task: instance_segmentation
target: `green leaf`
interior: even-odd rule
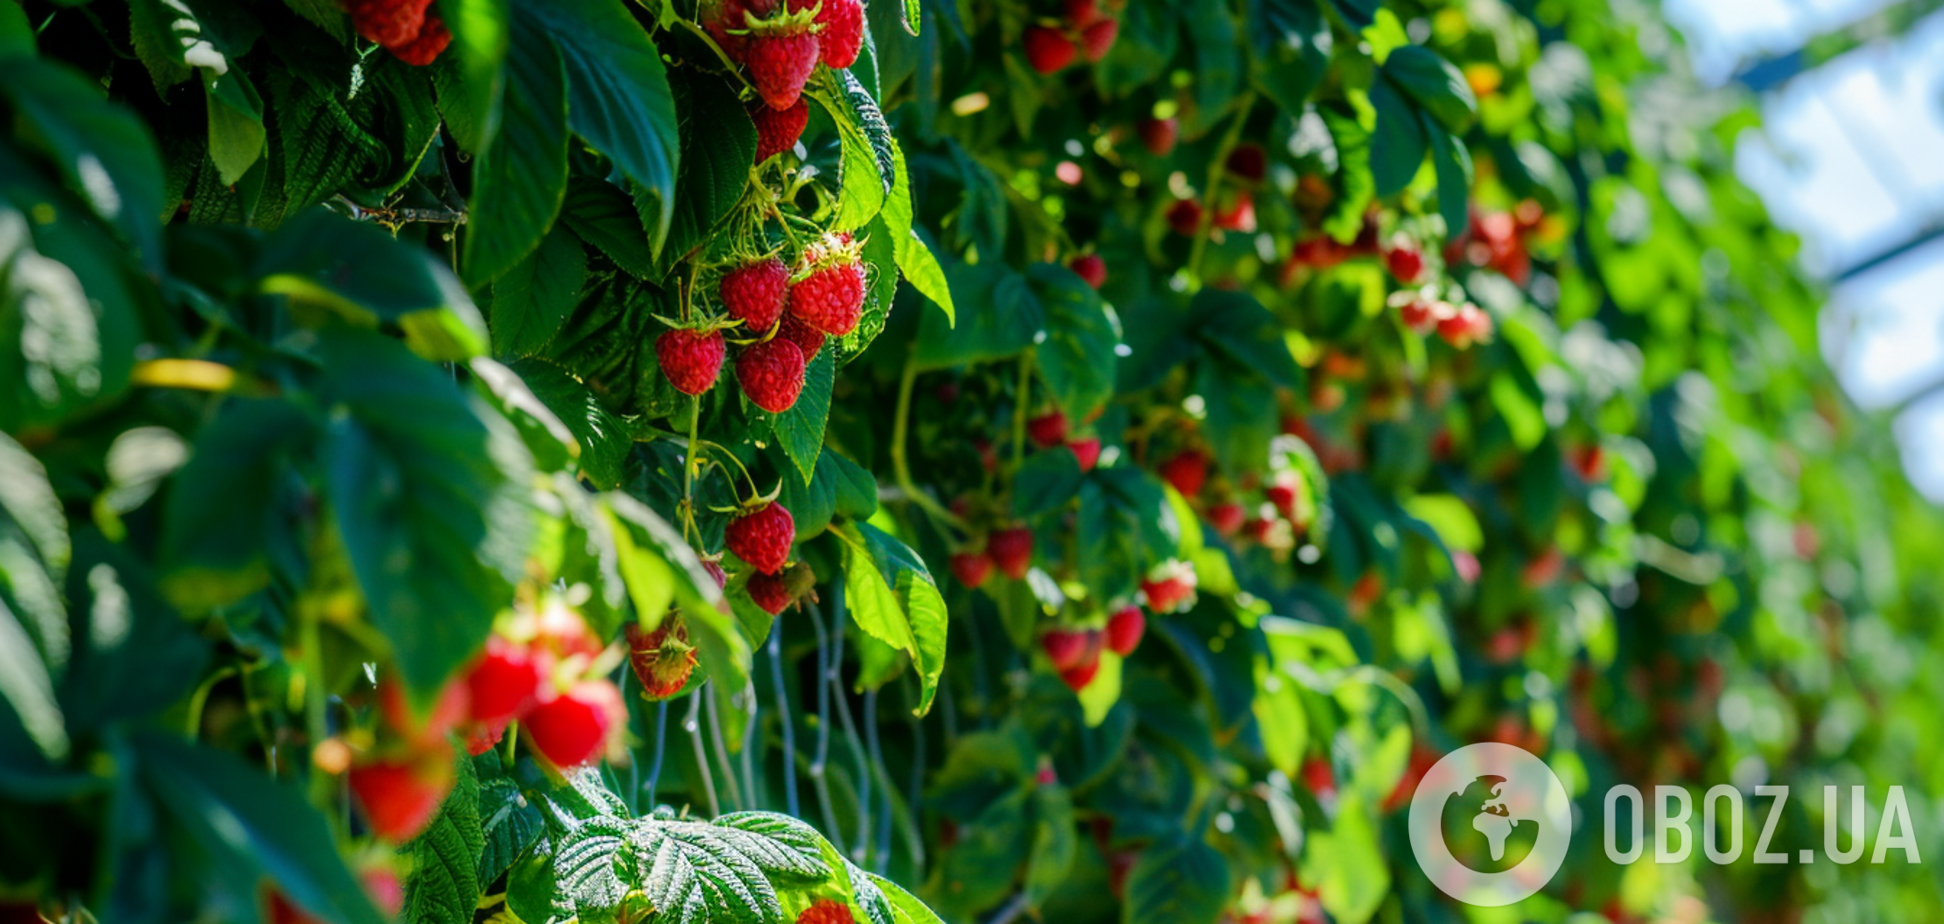
[[[439,14],[453,36],[443,67],[451,69],[457,76],[453,93],[440,92],[439,105],[456,138],[465,150],[478,154],[494,139],[501,124],[507,78],[501,68],[509,53],[511,12],[509,0],[438,0]]]
[[[143,783],[155,796],[155,802],[225,876],[252,884],[255,878],[267,875],[296,906],[324,921],[342,924],[381,924],[382,919],[343,863],[323,818],[293,789],[275,781],[233,755],[187,743],[161,733],[141,731],[134,734],[135,754]]]
[[[1228,904],[1231,886],[1231,872],[1227,859],[1199,837],[1179,834],[1169,840],[1154,844],[1143,851],[1128,875],[1122,914],[1123,924],[1215,924]]]
[[[831,466],[836,487],[835,496],[835,514],[854,520],[864,520],[875,514],[878,508],[877,482],[871,472],[837,452],[828,450],[819,457],[819,469],[827,463]]]
[[[218,74],[211,68],[202,68],[208,117],[209,156],[217,168],[219,178],[226,184],[235,184],[264,155],[266,132],[263,123],[262,102],[254,87],[240,69]]]
[[[1078,494],[1084,476],[1073,453],[1063,447],[1055,447],[1034,453],[1026,459],[1015,475],[1013,486],[1012,510],[1015,517],[1028,518],[1063,507]]]
[[[20,56],[31,57],[36,54],[33,29],[27,19],[24,9],[17,5],[0,8],[0,58]],[[914,6],[919,0],[906,0]]]
[[[1041,785],[1034,789],[1031,802],[1034,829],[1028,859],[1023,891],[1030,906],[1038,907],[1066,882],[1078,848],[1077,826],[1071,797],[1066,787],[1058,785]],[[1109,652],[1102,654],[1104,669],[1106,657],[1117,657]],[[1088,689],[1098,684],[1097,679]]]
[[[517,362],[511,367],[540,401],[569,429],[580,449],[578,456],[579,473],[598,488],[611,489],[619,486],[624,476],[625,460],[633,445],[632,435],[625,421],[611,413],[584,384],[559,367],[542,360],[529,359]]]
[[[1408,186],[1419,170],[1426,154],[1427,144],[1422,125],[1412,108],[1388,79],[1380,76],[1370,88],[1369,99],[1376,112],[1376,127],[1372,136],[1371,169],[1375,182],[1375,195],[1386,198]]]
[[[414,924],[469,924],[485,883],[480,879],[477,861],[486,845],[479,815],[478,785],[471,761],[462,755],[455,758],[457,781],[428,826],[404,848],[412,859],[411,871],[404,881],[403,919]]]
[[[1028,267],[1027,275],[1044,309],[1044,337],[1034,350],[1038,369],[1060,407],[1073,420],[1086,420],[1112,397],[1116,378],[1117,350],[1120,344],[1119,328],[1095,291],[1074,273],[1063,266],[1042,263]]]
[[[163,585],[170,601],[194,614],[231,603],[263,587],[269,581],[268,556],[277,543],[295,497],[291,480],[295,460],[308,458],[320,433],[317,422],[297,407],[283,400],[234,398],[224,402],[214,419],[198,433],[190,459],[172,478],[164,510],[161,557],[165,569]]]
[[[1447,548],[1473,552],[1481,551],[1484,541],[1483,532],[1474,513],[1460,498],[1449,494],[1422,494],[1411,498],[1404,503],[1405,510],[1412,516],[1428,524]]]
[[[1311,0],[1253,0],[1250,4],[1251,29],[1256,47],[1256,67],[1251,70],[1252,81],[1260,91],[1288,114],[1301,115],[1310,95],[1321,82],[1326,72],[1331,39],[1327,22]]]
[[[473,188],[464,238],[463,263],[467,277],[475,286],[498,278],[540,245],[562,207],[568,181],[568,92],[562,54],[554,42],[542,34],[535,34],[511,47],[506,61],[504,98],[499,108],[502,127],[480,153],[473,171]]]
[[[833,72],[834,82],[813,94],[828,111],[839,132],[841,153],[838,210],[832,225],[834,230],[854,230],[862,227],[878,214],[895,185],[897,169],[890,130],[876,102],[853,74],[849,70]]]
[[[73,566],[66,575],[65,596],[69,604],[69,632],[75,647],[57,691],[69,733],[81,737],[121,720],[149,716],[178,702],[193,689],[209,658],[208,645],[198,637],[192,624],[165,603],[148,567],[129,546],[110,542],[94,527],[86,527],[76,533]]]
[[[810,824],[790,816],[771,812],[745,811],[721,815],[712,821],[715,827],[730,830],[714,832],[732,847],[749,856],[753,863],[770,875],[804,881],[820,880],[832,874],[826,858],[827,841]]]
[[[329,377],[325,395],[333,408],[324,450],[326,488],[339,533],[369,607],[372,623],[391,641],[404,681],[415,700],[428,705],[444,682],[478,650],[522,571],[533,517],[527,498],[533,462],[511,425],[478,398],[463,392],[446,371],[413,356],[395,340],[360,331],[333,327],[320,332],[316,351]]]
[[[691,250],[708,245],[710,232],[736,206],[748,186],[757,143],[755,127],[730,83],[705,75],[698,79],[677,77],[673,82],[676,108],[682,124],[691,127],[682,137],[681,168],[675,191],[676,204],[662,260],[668,266]]]
[[[1425,130],[1431,141],[1431,156],[1436,175],[1439,214],[1444,220],[1448,237],[1456,237],[1468,227],[1470,189],[1472,178],[1472,159],[1464,142],[1433,124],[1427,112]]]
[[[910,655],[921,684],[920,704],[915,712],[920,715],[929,710],[943,666],[946,646],[946,609],[934,581],[921,559],[898,539],[867,523],[850,523],[833,531],[847,546],[845,566],[845,601],[854,622],[868,634]]]
[[[627,192],[604,180],[576,176],[570,183],[560,219],[582,240],[593,245],[625,272],[638,278],[653,279],[661,276],[641,215]]]
[[[1200,319],[1197,332],[1201,339],[1216,350],[1277,386],[1294,389],[1301,387],[1305,376],[1291,353],[1279,321],[1252,296],[1242,292],[1204,289],[1190,303],[1190,313]]]
[[[476,881],[482,885],[491,884],[510,868],[538,839],[544,830],[544,820],[539,807],[524,799],[518,786],[512,780],[502,778],[482,781],[478,788],[477,817],[482,839],[476,862]]]
[[[1279,431],[1280,422],[1273,387],[1248,369],[1239,369],[1227,363],[1204,362],[1199,365],[1194,381],[1194,392],[1203,398],[1205,411],[1204,428],[1209,444],[1221,466],[1232,471],[1258,471],[1266,459],[1270,443]]]
[[[673,212],[680,147],[674,103],[658,50],[622,0],[523,0],[516,6],[516,17],[554,37],[564,60],[569,91],[569,123],[574,132],[609,157],[627,178],[659,197],[660,207],[649,236],[656,251],[667,234]]]
[[[568,231],[558,227],[547,233],[539,248],[516,264],[494,283],[489,325],[495,355],[503,357],[530,356],[542,352],[578,304],[588,276],[586,254],[580,242]]]
[[[874,874],[867,874],[871,882],[878,887],[892,909],[894,924],[943,924],[939,916],[921,901],[891,880]]]
[[[1413,100],[1450,132],[1463,133],[1477,113],[1477,101],[1464,75],[1448,60],[1421,45],[1407,45],[1393,50],[1382,66],[1382,75],[1395,84],[1405,96]]]
[[[941,310],[924,312],[915,348],[915,360],[923,371],[960,364],[1013,357],[1033,343],[1045,324],[1046,308],[1022,275],[996,260],[973,265],[958,262],[946,271],[956,302],[977,307],[955,323]]]
[[[484,354],[488,341],[484,321],[462,285],[424,250],[405,246],[378,227],[354,222],[318,207],[297,215],[266,240],[254,268],[260,291],[287,296],[299,312],[318,309],[361,327],[391,322],[405,330],[414,350],[431,359],[454,361]]]
[[[896,262],[896,245],[893,235],[881,214],[869,221],[861,250],[861,261],[868,271],[868,289],[859,322],[855,329],[838,341],[846,362],[858,358],[883,330],[888,320],[896,295],[899,271]]]
[[[745,816],[736,818],[743,826],[720,826],[706,823],[645,821],[639,824],[632,841],[641,878],[640,888],[657,913],[657,920],[669,924],[691,924],[711,920],[712,914],[722,914],[732,921],[757,922],[770,920],[778,903],[776,890],[764,873],[774,869],[803,880],[819,879],[828,874],[804,874],[813,861],[796,846],[803,832],[791,831],[791,843],[771,838],[760,823]],[[816,864],[822,865],[821,837],[819,838]]]
[[[1189,4],[1178,5],[1183,27],[1192,45],[1195,61],[1194,97],[1196,105],[1185,109],[1180,117],[1183,129],[1193,136],[1220,121],[1234,100],[1242,72],[1241,49],[1236,37],[1236,25],[1228,3],[1207,5]]]
[[[895,174],[893,188],[887,197],[880,217],[888,230],[895,248],[895,263],[905,278],[916,290],[942,309],[949,324],[955,321],[955,308],[944,272],[930,246],[918,236],[914,223],[913,208],[907,162],[894,137],[891,142]]]
[[[823,447],[824,433],[831,406],[835,369],[835,349],[819,350],[806,369],[804,387],[796,403],[789,410],[774,416],[772,426],[778,444],[794,464],[804,483],[811,482]]]
[[[619,906],[634,881],[628,846],[632,826],[628,820],[596,815],[576,825],[565,834],[554,854],[554,878],[561,893],[585,916],[587,911],[601,911]],[[665,912],[672,908],[656,899],[655,908]],[[644,863],[644,878],[651,876]]]

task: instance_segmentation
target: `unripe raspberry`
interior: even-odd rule
[[[638,623],[630,622],[625,631],[631,665],[647,699],[657,701],[664,700],[680,692],[688,681],[697,662],[695,650],[691,644],[683,617],[677,612],[669,612],[653,632],[643,631]]]

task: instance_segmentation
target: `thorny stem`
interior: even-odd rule
[[[712,817],[720,815],[721,810],[698,720],[698,715],[701,705],[702,691],[698,689],[691,694],[691,700],[688,711],[683,720],[683,727],[690,737],[696,765],[703,785],[705,797]]]
[[[833,605],[834,660],[828,679],[837,707],[840,721],[858,767],[856,785],[858,806],[857,842],[851,851],[854,862],[863,863],[867,854],[872,829],[870,809],[872,774],[841,683],[842,656],[845,640],[843,627],[846,609],[842,584],[837,586],[835,593],[836,601]]]
[[[667,699],[657,702],[655,725],[655,755],[650,769],[649,778],[646,784],[647,800],[651,810],[656,802],[655,797],[663,764],[666,724],[668,709]]]
[[[901,377],[897,399],[890,451],[895,481],[909,499],[935,520],[951,526],[961,534],[969,534],[969,527],[958,517],[916,486],[911,476],[907,455],[907,447],[912,397],[918,370],[915,349],[908,358]]]
[[[785,679],[780,637],[782,628],[776,627],[772,631],[768,641],[772,678],[775,689],[784,756],[783,765],[787,814],[800,818],[796,771],[794,761],[796,752],[794,731]]]
[[[1207,182],[1202,196],[1207,205],[1202,209],[1198,230],[1193,240],[1187,266],[1197,286],[1201,284],[1200,266],[1214,217],[1215,207],[1214,193],[1225,171],[1227,159],[1235,147],[1254,102],[1254,94],[1252,90],[1242,96],[1234,120],[1230,123],[1210,164]]]
[[[828,676],[831,672],[828,655],[829,639],[817,604],[811,603],[807,610],[817,637],[817,678],[816,685],[818,700],[817,744],[809,770],[826,829],[832,840],[838,839],[839,831],[825,773],[828,748],[830,720],[830,702]]]
[[[720,707],[719,702],[721,687],[711,681],[706,688],[697,691],[697,695],[706,695],[707,699],[704,704],[709,731],[721,772],[726,782],[728,801],[737,811],[746,808],[738,779],[731,764],[722,729],[719,715]]]

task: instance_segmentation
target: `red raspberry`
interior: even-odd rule
[[[807,364],[824,345],[826,338],[825,334],[793,314],[787,313],[782,317],[780,326],[775,336],[796,343],[803,355]]]
[[[1165,156],[1171,152],[1175,145],[1178,137],[1178,121],[1172,117],[1164,119],[1143,119],[1135,126],[1143,144],[1155,156]]]
[[[1245,143],[1238,146],[1231,151],[1225,163],[1228,172],[1240,178],[1253,183],[1260,183],[1266,176],[1267,157],[1263,147],[1250,143]]]
[[[358,34],[376,44],[389,48],[407,45],[419,36],[425,25],[427,10],[433,0],[350,0],[342,5]]]
[[[442,747],[412,758],[379,761],[353,768],[347,776],[351,791],[361,805],[369,827],[380,838],[394,844],[401,844],[414,838],[432,819],[455,780],[449,749]]]
[[[380,710],[389,726],[417,748],[428,748],[443,745],[449,732],[466,719],[468,712],[468,689],[465,683],[452,681],[445,686],[428,714],[421,715],[409,705],[402,687],[395,678],[387,677],[378,686]]]
[[[854,924],[854,917],[848,905],[831,899],[823,899],[816,902],[797,916],[796,924]]]
[[[749,112],[757,132],[757,148],[754,163],[761,164],[776,155],[791,150],[799,139],[807,124],[808,110],[807,102],[799,98],[795,104],[780,111],[765,105],[752,107]]]
[[[1067,447],[1075,456],[1079,469],[1083,472],[1091,471],[1097,463],[1100,455],[1101,449],[1100,441],[1094,436],[1068,442]]]
[[[405,44],[387,47],[389,51],[400,60],[410,65],[422,67],[431,64],[449,45],[452,37],[448,28],[437,15],[433,14],[427,17],[422,28],[413,40]]]
[[[1300,476],[1294,472],[1287,471],[1277,474],[1274,482],[1266,488],[1265,493],[1268,500],[1284,517],[1294,519],[1296,515],[1296,507],[1303,488]]]
[[[1051,74],[1063,69],[1072,63],[1077,51],[1072,41],[1060,31],[1049,27],[1036,25],[1028,28],[1023,36],[1023,50],[1031,67],[1043,75]]]
[[[1251,192],[1246,189],[1235,190],[1234,198],[1226,208],[1218,209],[1213,222],[1214,227],[1226,230],[1239,231],[1245,233],[1255,231],[1256,221]]]
[[[725,358],[726,347],[722,332],[691,329],[671,329],[658,336],[655,345],[656,357],[662,372],[677,390],[689,395],[699,395],[713,387]]]
[[[838,262],[815,271],[796,283],[790,290],[790,311],[812,326],[831,336],[845,336],[855,329],[860,319],[866,292],[865,272],[862,264],[854,262]]]
[[[1103,285],[1107,277],[1107,269],[1104,261],[1098,254],[1084,254],[1073,258],[1069,263],[1069,267],[1091,287],[1097,290]]]
[[[489,638],[481,658],[473,665],[466,678],[471,704],[471,719],[478,723],[501,723],[518,717],[533,705],[544,677],[541,667],[528,648],[495,634]]]
[[[1023,578],[1030,568],[1034,539],[1032,532],[1024,527],[1014,527],[993,532],[988,540],[987,551],[1002,574],[1015,580]]]
[[[725,542],[730,552],[763,574],[778,574],[788,560],[795,537],[795,525],[791,513],[780,504],[771,502],[757,507],[731,521],[725,531]]]
[[[1106,18],[1084,28],[1081,33],[1081,45],[1086,58],[1091,62],[1100,62],[1110,50],[1117,38],[1119,23],[1117,19]]]
[[[757,33],[746,37],[742,44],[741,59],[748,72],[751,83],[769,107],[778,110],[788,110],[800,100],[802,90],[817,65],[820,52],[817,36],[807,31],[797,32]]]
[[[1425,267],[1425,262],[1422,252],[1416,245],[1401,239],[1396,245],[1385,251],[1383,255],[1387,269],[1398,282],[1408,285],[1417,282],[1422,275]]]
[[[969,588],[975,589],[983,585],[989,577],[993,567],[993,562],[990,556],[983,552],[960,552],[952,555],[949,562],[951,570],[960,582]]]
[[[619,730],[626,720],[626,707],[616,686],[606,679],[582,680],[564,693],[535,707],[523,722],[527,737],[542,756],[559,768],[578,766],[598,756],[613,733]]]
[[[1438,321],[1438,335],[1454,348],[1463,349],[1489,338],[1493,327],[1490,316],[1475,305],[1467,303],[1448,316]]]
[[[1138,646],[1143,636],[1145,628],[1145,615],[1138,606],[1129,605],[1118,610],[1109,617],[1105,632],[1105,644],[1108,649],[1123,657],[1130,655]]]
[[[1177,560],[1171,560],[1151,570],[1148,576],[1141,581],[1141,589],[1147,600],[1149,608],[1158,613],[1167,613],[1183,608],[1192,601],[1197,583],[1196,574],[1191,564]]]
[[[1333,767],[1329,761],[1320,757],[1310,757],[1303,763],[1300,773],[1305,787],[1319,797],[1333,796],[1336,790]]]
[[[824,0],[815,21],[824,27],[818,36],[822,63],[834,69],[844,69],[854,64],[860,51],[863,37],[865,10],[862,0]]]
[[[643,689],[643,695],[650,700],[664,700],[680,692],[686,684],[697,662],[697,658],[682,617],[679,613],[669,612],[653,632],[644,631],[636,621],[628,623],[625,633],[631,665]]]
[[[1060,671],[1060,679],[1077,693],[1090,684],[1098,672],[1100,664],[1098,646],[1094,647],[1091,658],[1076,666]]]
[[[1203,209],[1197,201],[1184,199],[1176,202],[1167,213],[1167,220],[1170,227],[1176,234],[1192,237],[1200,232]]]
[[[1035,444],[1043,448],[1059,445],[1065,442],[1068,431],[1068,421],[1062,411],[1055,409],[1027,420],[1026,431]]]
[[[560,658],[583,657],[590,659],[599,654],[604,647],[603,642],[595,637],[579,613],[562,603],[555,601],[544,607],[535,619],[535,646],[552,653]]]
[[[492,723],[483,723],[477,722],[469,723],[466,729],[465,748],[470,755],[476,757],[497,746],[503,738],[505,731],[511,723],[510,719]]]
[[[1416,333],[1423,334],[1429,333],[1437,328],[1442,317],[1455,312],[1455,308],[1446,303],[1423,297],[1416,297],[1399,307],[1399,317],[1406,327]]]
[[[1202,490],[1208,474],[1208,458],[1197,450],[1184,450],[1163,463],[1159,474],[1186,498],[1193,498]]]
[[[1101,633],[1094,629],[1052,629],[1041,635],[1041,646],[1055,669],[1062,671],[1076,667],[1098,657],[1102,639]]]
[[[1209,521],[1221,536],[1233,536],[1240,530],[1246,518],[1246,509],[1238,503],[1229,502],[1215,505],[1208,510]]]
[[[793,342],[783,339],[772,339],[746,347],[737,359],[736,374],[745,395],[757,406],[772,413],[782,413],[794,406],[803,388],[806,363],[801,349]]]
[[[770,258],[745,264],[723,275],[718,287],[719,297],[729,316],[743,322],[749,332],[759,335],[771,331],[786,309],[790,292],[788,267],[781,259]]]
[[[1098,5],[1098,0],[1066,0],[1064,6],[1065,18],[1068,26],[1074,29],[1083,29],[1097,22],[1103,17]]]
[[[782,576],[759,573],[751,576],[745,588],[752,600],[766,612],[773,616],[779,614],[794,602],[795,596]]]

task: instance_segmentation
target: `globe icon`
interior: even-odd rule
[[[1445,802],[1440,814],[1441,835],[1453,858],[1467,868],[1482,873],[1497,873],[1512,869],[1524,861],[1540,837],[1540,819],[1516,813],[1505,795],[1506,777],[1488,774],[1475,777],[1462,791],[1453,795]]]

